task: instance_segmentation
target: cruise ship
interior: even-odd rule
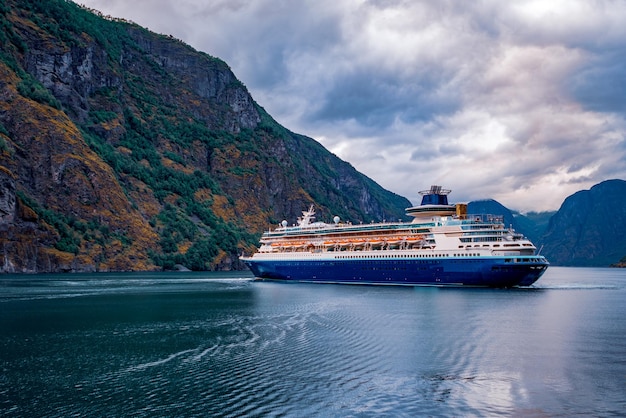
[[[546,270],[549,264],[545,257],[539,255],[534,244],[521,234],[504,226],[503,217],[483,214],[467,215],[467,203],[448,204],[448,195],[451,191],[435,185],[422,192],[422,204],[406,209],[406,214],[413,219],[409,222],[387,222],[357,225],[342,221],[336,216],[332,223],[316,222],[314,206],[304,211],[296,224],[289,226],[285,220],[278,227],[262,234],[258,251],[251,256],[242,256],[241,259],[258,279],[265,279],[302,282],[451,287],[510,287],[529,286],[536,282]]]

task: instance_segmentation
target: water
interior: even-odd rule
[[[203,273],[0,276],[0,416],[298,416],[622,416],[626,408],[626,269],[557,268],[552,266],[534,288],[515,290],[408,288],[258,282],[241,272],[227,274]]]

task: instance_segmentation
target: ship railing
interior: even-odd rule
[[[494,224],[502,224],[504,221],[504,217],[500,215],[488,214],[467,214],[460,218],[464,223],[471,223]]]
[[[273,230],[266,231],[264,234],[266,236],[301,235],[306,235],[317,234],[321,232],[326,232],[338,230],[353,230],[363,231],[383,229],[405,229],[408,223],[399,221],[398,222],[382,221],[384,222],[360,223],[355,223],[347,222],[336,224],[320,224],[313,226],[301,227],[297,226],[287,227],[279,227]]]

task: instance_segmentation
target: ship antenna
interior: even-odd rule
[[[314,206],[312,203],[308,211],[303,211],[302,213],[303,217],[300,219],[298,221],[299,226],[305,226],[309,225],[311,220],[316,217],[315,216]]]

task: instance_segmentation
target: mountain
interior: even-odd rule
[[[468,203],[468,213],[481,214],[495,214],[503,217],[504,225],[508,227],[512,227],[517,231],[522,233],[535,243],[539,242],[548,224],[549,219],[556,212],[531,212],[525,215],[513,210],[507,208],[498,202],[492,199],[484,199],[486,200],[472,201]]]
[[[410,201],[381,187],[311,139],[285,129],[260,107],[225,62],[198,51],[169,36],[158,35],[125,20],[109,19],[67,0],[0,0],[0,272],[117,271],[171,268],[180,263],[195,270],[242,268],[237,259],[238,253],[253,251],[260,233],[283,219],[292,221],[313,203],[321,220],[337,215],[345,220],[369,222],[375,220],[403,218]]]
[[[622,231],[626,231],[626,180],[608,180],[594,186],[589,190],[580,191],[566,198],[557,212],[530,213],[523,215],[507,208],[494,200],[473,201],[468,204],[468,213],[487,213],[503,216],[505,224],[524,234],[533,241],[552,264],[568,266],[599,266],[622,265],[626,257],[626,237]]]
[[[594,186],[589,190],[580,191],[566,198],[557,213],[551,218],[547,229],[542,239],[544,247],[544,253],[551,263],[559,265],[584,266],[606,266],[619,262],[626,254],[626,238],[624,234],[626,230],[626,180],[608,180]]]
[[[556,211],[547,211],[543,212],[529,212],[522,216],[524,220],[524,224],[519,228],[526,236],[530,238],[541,247],[543,240],[543,236],[548,227],[550,220],[556,213]]]

